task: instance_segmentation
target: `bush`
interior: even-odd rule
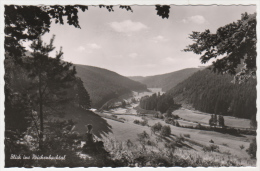
[[[219,146],[215,145],[211,145],[209,146],[204,146],[203,149],[204,152],[219,152]]]
[[[138,120],[134,120],[134,121],[135,124],[139,124],[141,122]]]
[[[183,143],[181,143],[185,141],[184,137],[180,134],[181,135],[177,136],[175,142],[176,142],[176,146],[181,147],[183,146]]]
[[[242,151],[244,149],[244,145],[241,145],[239,146]]]
[[[254,138],[250,144],[249,149],[248,147],[247,152],[252,158],[256,158],[256,153],[257,149],[256,138]]]
[[[173,115],[174,120],[175,119],[179,119],[180,117],[177,115]]]
[[[175,122],[173,118],[165,118],[165,123],[172,124],[170,125],[175,125]]]
[[[142,121],[138,120],[134,120],[134,123],[137,124],[144,126],[146,126],[148,124],[148,120],[144,118],[144,120]]]
[[[151,130],[153,133],[160,132],[162,127],[161,123],[159,122],[155,124],[151,127]]]
[[[178,121],[176,121],[175,124],[176,127],[180,127],[180,125]]]
[[[149,125],[148,124],[148,120],[147,119],[143,117],[142,119],[144,120],[139,123],[143,126]]]
[[[171,132],[171,130],[170,126],[163,126],[161,130],[161,135],[164,136],[170,136]]]
[[[138,138],[137,140],[141,142],[141,143],[145,143],[145,141],[150,139],[150,138],[149,134],[145,131],[141,132],[143,133],[137,134]]]
[[[114,114],[110,116],[113,116],[111,117],[117,118],[117,115]]]
[[[168,142],[170,143],[166,143],[164,144],[165,148],[166,148],[171,151],[174,152],[176,148],[176,144],[173,142]]]
[[[190,138],[190,134],[183,134],[184,137],[189,138]]]

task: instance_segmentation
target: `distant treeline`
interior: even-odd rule
[[[161,113],[165,113],[168,109],[175,110],[173,109],[178,108],[181,106],[174,103],[173,97],[165,94],[160,95],[160,93],[156,94],[155,92],[152,96],[146,96],[141,98],[140,102],[140,106],[142,109],[151,110],[160,111]]]
[[[112,71],[105,69],[91,66],[83,65],[75,65],[76,67],[77,72],[77,76],[81,78],[83,82],[84,86],[89,93],[90,94],[90,98],[92,102],[92,107],[98,109],[102,107],[105,103],[112,99],[121,97],[123,95],[128,94],[134,91],[138,92],[147,91],[147,89],[146,85],[140,83],[129,79]]]
[[[224,115],[228,115],[243,118],[255,118],[256,114],[256,80],[252,79],[245,83],[240,84],[236,83],[232,83],[233,76],[229,75],[222,75],[214,73],[208,69],[204,69],[206,70],[199,71],[167,92],[167,95],[169,95],[179,102],[184,102],[190,104],[197,110],[209,113],[212,113]]]

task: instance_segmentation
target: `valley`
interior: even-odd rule
[[[256,11],[258,3],[231,5],[196,5],[194,1],[182,5],[172,4],[140,5],[106,4],[95,5],[78,2],[76,6],[67,3],[52,5],[24,5],[3,3],[4,19],[4,60],[3,83],[3,119],[3,163],[5,168],[48,168],[131,167],[181,167],[185,168],[198,167],[255,167],[257,162],[257,106],[257,18]]]
[[[112,139],[114,142],[123,143],[129,141],[129,140],[135,144],[140,145],[137,135],[142,133],[144,131],[150,135],[150,141],[155,143],[156,141],[158,146],[154,149],[163,148],[166,142],[175,142],[180,137],[184,137],[181,147],[177,148],[178,153],[182,153],[202,155],[206,155],[210,158],[214,158],[214,160],[222,158],[232,158],[242,165],[255,165],[255,160],[251,160],[245,149],[249,148],[250,141],[255,137],[252,135],[240,135],[238,136],[229,134],[206,130],[192,129],[180,127],[165,123],[164,119],[155,118],[152,114],[139,115],[136,107],[140,104],[136,103],[130,103],[124,108],[120,107],[101,112],[94,112],[103,118],[109,126],[109,131],[105,131],[99,138],[106,142],[111,142]],[[208,125],[208,121],[211,115],[204,113],[183,108],[174,111],[172,114],[177,115],[181,118],[177,120],[181,126],[196,126],[198,123],[202,125]],[[153,134],[150,127],[159,122],[163,125],[168,125],[171,129],[171,135],[160,142],[157,142],[159,135]],[[249,128],[249,120],[226,116],[225,117],[225,124],[231,127],[236,125],[240,122],[244,124],[238,124],[240,128]],[[139,99],[144,96],[159,92],[163,93],[160,88],[149,88],[150,92],[133,93],[133,98]],[[205,148],[212,145],[217,146],[219,150],[216,152],[203,152]],[[143,126],[134,123],[135,120],[143,121],[142,120],[147,120],[147,125]],[[98,122],[92,122],[94,130],[99,129]],[[81,125],[81,129],[84,130],[85,126]],[[130,98],[125,100],[130,101]],[[245,147],[242,150],[241,147]]]

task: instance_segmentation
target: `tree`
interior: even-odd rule
[[[231,23],[225,26],[218,28],[215,34],[210,32],[210,30],[206,30],[203,32],[193,32],[189,38],[193,40],[195,43],[188,45],[186,49],[184,49],[185,53],[190,51],[196,54],[201,55],[200,59],[202,63],[206,63],[210,60],[214,58],[222,58],[214,61],[212,67],[214,72],[223,73],[221,74],[227,73],[235,75],[235,81],[238,81],[240,83],[246,81],[251,77],[256,78],[256,55],[257,57],[256,48],[256,13],[249,15],[245,13],[241,15],[241,19],[236,22]],[[243,63],[244,67],[241,67],[240,63]],[[237,68],[241,68],[240,72]]]
[[[173,117],[172,113],[172,109],[168,109],[165,116],[167,118],[172,118]]]
[[[248,147],[247,152],[252,158],[256,158],[256,153],[257,149],[256,138],[254,138],[251,142],[249,148]]]
[[[161,135],[164,136],[170,136],[171,132],[171,130],[170,126],[166,126],[166,125],[162,127],[161,130]]]
[[[160,122],[159,122],[155,124],[151,127],[152,134],[153,132],[155,135],[156,132],[160,132],[162,128],[162,126]]]
[[[79,106],[84,109],[90,109],[91,107],[91,102],[90,97],[83,84],[83,82],[80,78],[76,78],[76,85],[75,89],[76,89],[74,100],[77,104]]]
[[[226,126],[225,125],[224,121],[224,117],[221,115],[219,115],[218,118],[218,125],[222,127]]]
[[[209,120],[209,124],[210,126],[214,126],[214,128],[217,124],[218,123],[217,116],[216,114],[212,114],[210,119]]]
[[[252,128],[256,129],[257,127],[256,115],[252,115],[250,122],[250,124],[251,128]]]
[[[126,106],[126,101],[124,100],[122,100],[121,104],[122,108],[125,108]]]
[[[137,139],[140,143],[142,146],[143,150],[145,150],[145,147],[146,141],[150,139],[150,138],[149,134],[145,131],[141,132],[143,133],[137,134],[138,139],[137,137]]]
[[[57,23],[64,24],[64,17],[66,17],[68,25],[72,25],[77,28],[80,28],[78,17],[78,13],[81,9],[84,13],[89,7],[85,5],[75,5],[73,6],[69,5],[61,6],[63,5],[41,6],[27,6],[9,5],[5,5],[5,10],[4,14],[5,20],[5,50],[16,57],[17,61],[19,61],[21,56],[25,51],[23,46],[21,43],[26,40],[34,40],[49,31],[52,18]],[[164,5],[155,5],[157,14],[163,18],[168,18],[170,6]],[[114,12],[114,7],[111,5],[99,5],[100,8],[106,8],[110,12]],[[132,11],[131,6],[126,6],[120,5],[119,8],[124,9],[128,11]]]
[[[75,67],[72,68],[72,64],[71,63],[60,61],[63,54],[61,50],[57,53],[55,58],[49,57],[49,53],[55,49],[54,45],[53,47],[54,35],[49,44],[44,44],[41,38],[34,40],[30,47],[33,49],[32,58],[28,58],[26,63],[26,67],[29,73],[29,77],[32,79],[31,86],[31,98],[34,104],[34,108],[38,111],[40,123],[39,124],[39,145],[40,149],[42,148],[44,131],[44,119],[49,110],[53,109],[56,113],[61,111],[57,108],[59,104],[63,104],[68,101],[70,97],[66,96],[68,89],[74,85],[73,81],[77,80],[75,76],[76,72]],[[44,108],[49,109],[44,111]]]

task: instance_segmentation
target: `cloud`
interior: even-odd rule
[[[95,43],[91,43],[87,45],[92,49],[100,49],[102,47],[100,46]]]
[[[183,23],[192,23],[199,24],[203,24],[207,21],[206,20],[203,16],[199,15],[195,15],[195,16],[188,17],[182,20]]]
[[[124,20],[126,21],[118,22],[113,22],[109,23],[110,27],[117,32],[125,33],[136,32],[149,28],[147,26],[140,22],[134,22],[130,20]]]
[[[76,50],[80,52],[85,51],[87,49],[85,47],[81,46],[79,46]]]
[[[128,55],[130,58],[134,59],[138,57],[139,55],[136,53],[132,53]]]
[[[87,53],[92,53],[94,49],[99,49],[102,47],[100,46],[95,43],[90,43],[84,46],[82,46],[82,45],[75,49],[77,50],[75,51]]]
[[[160,35],[157,36],[152,38],[152,40],[154,43],[163,42],[167,41],[168,40],[164,37]]]

